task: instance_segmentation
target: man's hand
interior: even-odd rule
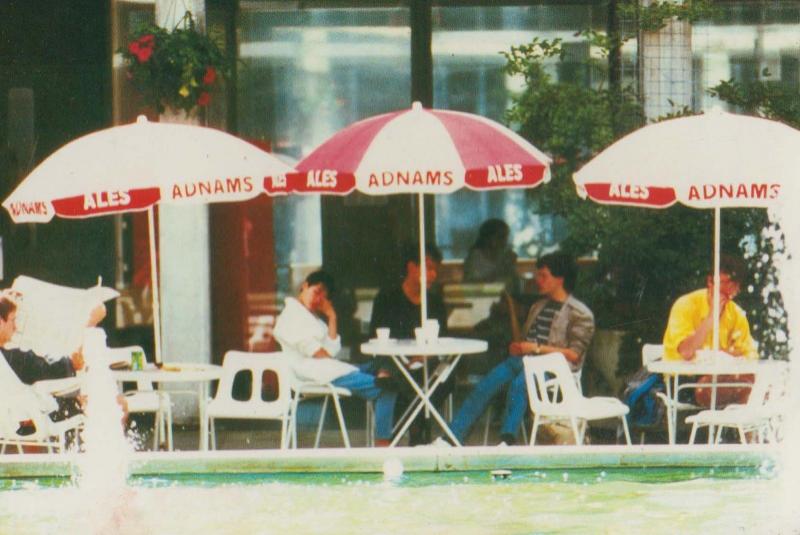
[[[87,327],[94,327],[104,319],[107,313],[105,305],[101,303],[92,310],[89,315],[89,318],[87,323]]]
[[[70,357],[71,362],[74,370],[77,371],[82,370],[85,364],[84,357],[82,353],[82,349],[77,349]]]
[[[730,300],[730,296],[724,293],[720,292],[719,307],[719,313],[720,317],[721,317],[726,305]],[[714,292],[710,290],[707,294],[708,301],[710,313],[709,318],[713,317],[713,306]]]
[[[523,341],[512,342],[509,346],[509,353],[514,356],[522,356],[526,355],[535,354],[539,352],[539,344],[535,342]]]
[[[336,318],[336,313],[334,308],[330,300],[326,297],[320,301],[319,311],[323,314],[330,320]]]
[[[324,358],[331,358],[331,356],[325,349],[321,348],[313,354],[313,358],[321,359]]]

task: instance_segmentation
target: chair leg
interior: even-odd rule
[[[486,421],[484,429],[483,445],[485,446],[488,445],[488,441],[490,429],[493,413],[493,408],[491,403],[485,412],[486,417]]]
[[[350,448],[349,438],[346,427],[342,411],[339,398],[337,394],[333,393],[332,395],[341,432],[345,448]]]
[[[210,446],[213,451],[217,449],[216,439],[215,426],[215,418],[209,418],[209,427],[210,439],[211,443]]]
[[[574,438],[577,446],[579,443],[580,437],[580,433],[578,427],[577,420],[573,417],[571,417],[570,420]]]
[[[289,438],[289,414],[284,413],[281,419],[281,449],[284,450],[289,445],[286,443]]]
[[[534,447],[539,425],[539,418],[538,414],[534,414],[533,426],[532,427],[530,441],[530,445]]]
[[[366,438],[365,442],[367,447],[374,447],[375,420],[374,411],[374,403],[370,400],[366,400],[366,415],[365,428]]]
[[[746,434],[742,426],[741,425],[737,425],[738,433],[739,431],[740,443],[743,444],[747,444]]]
[[[296,395],[294,399],[292,405],[291,414],[291,443],[290,447],[296,449],[298,448],[297,431],[297,412],[299,404],[299,395]]]
[[[152,447],[153,451],[158,451],[159,441],[161,435],[162,429],[162,420],[163,416],[160,409],[155,412],[154,417],[153,439],[153,443]]]
[[[165,415],[164,422],[166,429],[167,451],[173,451],[174,446],[173,441],[172,416],[170,403],[168,402],[165,407],[164,413]]]
[[[689,444],[694,444],[695,442],[696,434],[698,427],[698,423],[695,421],[692,426],[689,439]]]
[[[314,449],[318,449],[319,445],[321,434],[323,428],[326,415],[329,396],[327,394],[324,398],[319,419],[316,433],[314,445]]]
[[[623,415],[621,417],[623,429],[626,440],[626,444],[628,445],[632,445],[632,443],[628,425],[627,420],[627,418]]]

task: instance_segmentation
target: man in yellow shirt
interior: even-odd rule
[[[706,288],[693,291],[678,298],[671,309],[663,340],[664,348],[664,358],[668,360],[695,360],[698,349],[711,349],[713,342],[713,316],[712,312],[714,291],[713,276],[708,274]],[[744,264],[740,259],[723,255],[720,259],[720,292],[719,349],[733,356],[754,359],[758,357],[745,313],[733,300],[739,292],[744,272]],[[746,400],[750,388],[740,389],[729,388],[720,390],[719,400],[723,405],[722,392],[726,389],[732,399],[728,402]],[[699,388],[696,396],[698,403],[706,406],[709,388]],[[738,380],[744,382],[752,382],[752,376],[740,376]],[[708,382],[710,378],[700,378],[700,382]]]

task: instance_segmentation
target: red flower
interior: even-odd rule
[[[139,63],[143,63],[147,62],[153,53],[154,49],[154,40],[155,38],[153,34],[148,34],[141,37],[137,40],[129,44],[128,47],[129,52],[136,57]]]
[[[216,79],[217,74],[215,68],[211,66],[207,66],[203,79],[203,85],[209,85],[213,84]]]
[[[196,102],[198,106],[206,106],[210,103],[211,99],[211,95],[207,92],[202,92],[199,96]]]

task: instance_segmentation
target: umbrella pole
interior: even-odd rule
[[[720,303],[720,239],[721,211],[720,207],[714,207],[714,266],[713,283],[714,287],[713,300],[713,336],[712,349],[716,352],[719,348],[719,335]]]
[[[154,347],[155,353],[154,358],[156,363],[161,363],[161,336],[160,313],[160,298],[156,252],[156,238],[154,216],[154,209],[152,205],[147,210],[148,216],[149,246],[152,294],[152,299],[154,339]]]
[[[420,326],[423,326],[426,318],[427,320],[427,275],[425,249],[426,249],[425,238],[425,218],[424,195],[421,191],[418,196],[419,230],[420,263],[419,265],[420,269],[421,301],[421,317]]]

